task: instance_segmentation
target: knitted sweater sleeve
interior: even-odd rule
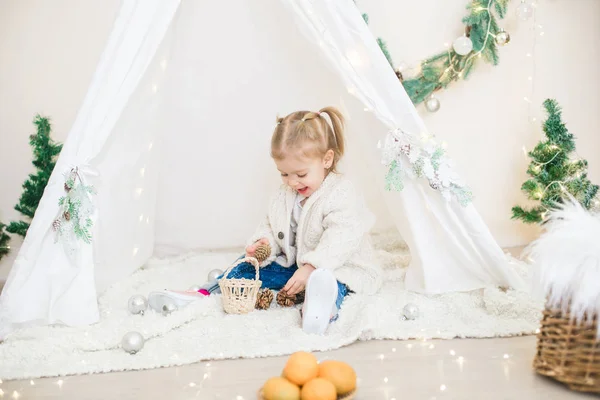
[[[365,234],[365,228],[362,223],[360,213],[357,207],[357,199],[354,187],[350,184],[343,184],[336,188],[324,206],[323,233],[317,247],[303,255],[300,260],[300,264],[310,264],[317,268],[322,268],[334,270],[344,265],[351,256],[357,251]]]

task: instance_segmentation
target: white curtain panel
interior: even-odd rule
[[[67,253],[63,247],[55,242],[52,225],[59,209],[58,204],[60,197],[64,195],[65,175],[73,168],[77,167],[86,183],[94,184],[100,180],[92,167],[95,159],[101,152],[116,123],[126,106],[161,42],[179,4],[179,0],[126,0],[122,5],[89,89],[73,125],[30,228],[6,282],[0,301],[0,336],[22,325],[63,323],[69,325],[83,325],[97,322],[99,318],[94,266],[95,246],[76,241],[74,251]],[[146,242],[145,246],[151,249],[153,242]],[[93,219],[99,218],[96,212]]]

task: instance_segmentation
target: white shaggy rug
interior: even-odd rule
[[[298,350],[325,351],[348,345],[358,340],[430,338],[450,339],[460,337],[478,338],[532,334],[538,327],[541,305],[524,293],[510,291],[505,293],[493,287],[475,292],[427,296],[403,291],[404,269],[397,266],[407,265],[409,257],[407,248],[387,235],[375,239],[379,255],[387,266],[384,288],[375,296],[352,295],[345,300],[338,320],[331,325],[326,336],[306,335],[300,328],[300,315],[296,308],[273,308],[240,316],[223,314],[220,296],[211,296],[166,316],[150,312],[143,316],[128,314],[127,301],[132,294],[147,294],[151,291],[166,288],[187,289],[190,285],[205,282],[208,270],[228,265],[239,253],[205,253],[170,259],[153,260],[144,268],[111,288],[99,298],[102,317],[100,322],[93,326],[77,328],[59,326],[29,328],[11,335],[0,346],[0,379],[17,379],[152,368],[188,364],[200,361],[231,358],[248,358],[286,355]],[[147,340],[142,350],[135,355],[126,354],[120,347],[121,338],[127,331],[139,331]],[[408,301],[418,305],[422,316],[413,321],[401,321],[402,308]],[[526,266],[518,263],[514,267],[526,273]]]

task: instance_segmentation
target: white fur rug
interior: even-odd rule
[[[166,316],[150,312],[143,316],[128,314],[127,299],[137,293],[147,295],[150,291],[171,288],[187,289],[190,285],[204,282],[208,271],[229,264],[239,253],[204,253],[171,259],[153,260],[143,269],[111,288],[99,298],[102,316],[100,323],[89,327],[75,328],[59,326],[30,328],[17,332],[0,345],[0,379],[15,379],[141,369],[188,364],[200,361],[230,358],[248,358],[286,355],[298,350],[325,351],[348,345],[358,340],[473,337],[478,338],[532,334],[538,327],[541,305],[526,294],[512,291],[505,293],[493,287],[477,292],[427,296],[403,291],[404,270],[398,266],[407,265],[409,256],[406,247],[386,236],[377,238],[378,253],[386,265],[386,284],[376,296],[353,295],[345,300],[338,321],[331,325],[325,337],[306,335],[300,328],[300,316],[297,309],[272,308],[267,311],[256,311],[243,316],[223,314],[220,304],[220,296],[212,296]],[[147,340],[143,349],[135,355],[126,354],[120,347],[121,338],[127,331],[139,331]],[[401,321],[402,308],[408,301],[418,305],[422,316],[413,321]],[[513,264],[525,274],[526,265]]]

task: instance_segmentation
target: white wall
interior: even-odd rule
[[[531,97],[533,115],[541,119],[540,104],[547,97],[556,97],[564,108],[565,119],[578,138],[579,154],[590,161],[590,177],[600,183],[600,159],[597,155],[600,139],[595,130],[600,122],[598,93],[600,79],[595,72],[600,61],[600,28],[594,21],[600,13],[600,2],[593,0],[541,0],[537,22],[543,26],[544,36],[538,37],[535,55],[536,73],[532,74],[532,59],[526,56],[532,45],[531,23],[516,20],[513,7],[503,25],[512,35],[512,43],[501,51],[501,63],[497,68],[481,65],[467,82],[456,84],[440,96],[443,106],[437,114],[423,114],[430,129],[449,144],[450,153],[477,196],[476,204],[497,239],[504,246],[526,243],[537,231],[510,220],[510,207],[523,199],[518,189],[524,179],[527,162],[521,149],[524,145],[529,149],[540,137],[539,127],[527,121],[528,111],[524,96]],[[56,140],[64,140],[83,97],[116,13],[120,1],[108,0],[103,2],[58,0],[51,2],[36,0],[1,0],[0,29],[0,114],[0,220],[7,221],[19,216],[12,208],[21,193],[20,185],[31,170],[28,136],[34,131],[31,121],[36,112],[52,117]],[[465,0],[440,1],[428,0],[419,1],[359,0],[358,6],[370,15],[372,30],[387,41],[396,64],[410,64],[438,50],[461,34],[461,18],[464,14]],[[534,76],[535,92],[530,94],[527,78]]]

